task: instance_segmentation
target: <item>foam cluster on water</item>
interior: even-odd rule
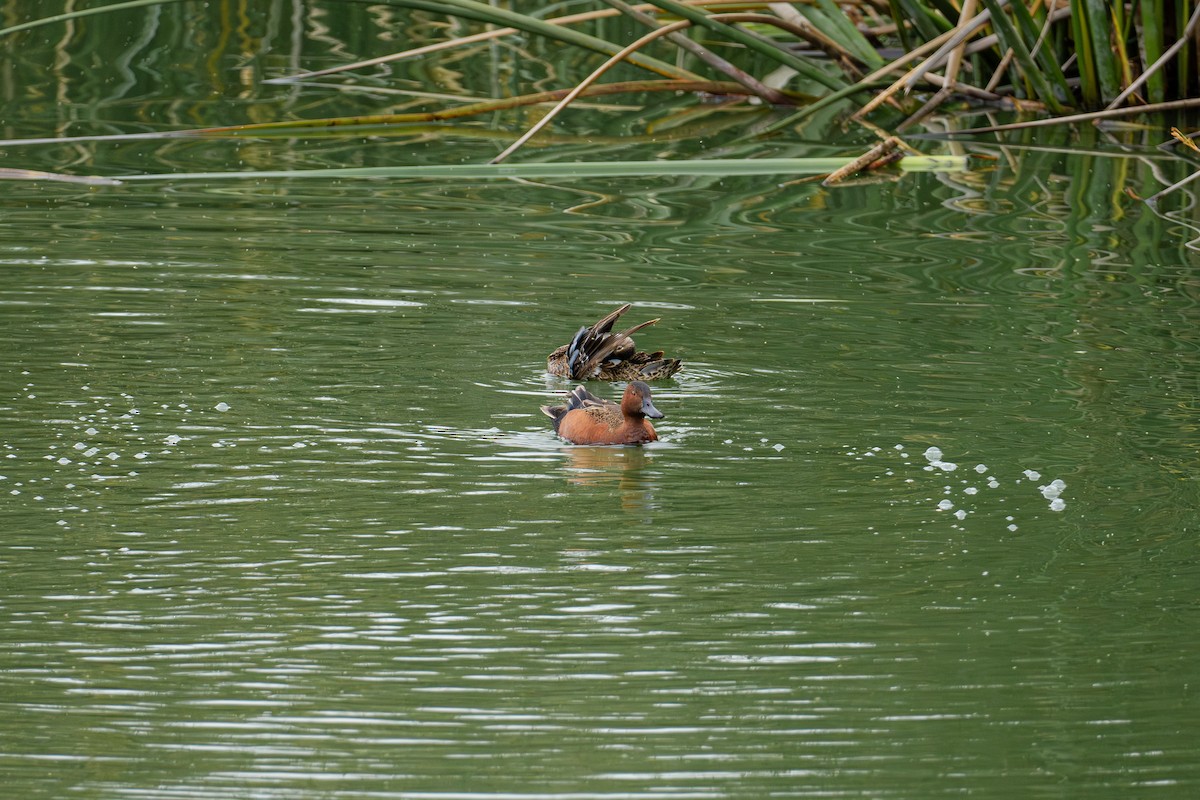
[[[777,442],[772,443],[772,439],[765,437],[761,437],[757,445],[751,444],[741,444],[741,450],[748,452],[753,452],[760,448],[767,447],[777,453],[781,453],[785,448],[784,444]],[[738,444],[732,439],[726,439],[722,441],[724,445],[731,445]]]
[[[54,402],[40,396],[31,380],[10,400],[46,404],[49,436],[36,443],[25,438],[0,438],[0,493],[35,504],[53,515],[56,526],[67,528],[81,515],[103,509],[105,492],[113,486],[135,480],[145,470],[174,454],[199,432],[217,429],[196,418],[212,412],[194,408],[187,402],[141,402],[127,391],[111,395],[98,393],[88,384],[79,385],[78,396]],[[223,414],[232,408],[226,401],[218,401],[206,407]],[[231,440],[225,446],[237,446]]]
[[[896,444],[890,450],[877,446],[862,448],[847,448],[844,454],[859,460],[876,459],[883,470],[877,479],[894,479],[902,477],[906,470],[912,474],[902,478],[904,484],[915,487],[927,480],[921,473],[937,475],[943,480],[958,478],[941,486],[940,497],[923,497],[912,502],[924,505],[937,514],[945,514],[955,520],[954,527],[982,510],[1002,505],[1010,509],[1030,495],[1027,488],[1030,482],[1036,483],[1036,494],[1051,512],[1062,512],[1068,504],[1063,496],[1067,483],[1058,477],[1042,484],[1042,473],[1026,467],[1010,477],[1000,475],[983,462],[963,471],[967,477],[959,477],[959,464],[947,458],[941,446],[931,445],[924,448],[919,459],[910,457],[909,450],[920,451],[921,447]],[[1002,516],[1007,530],[1016,532],[1019,528],[1014,515],[1006,513]],[[895,458],[902,460],[899,464],[888,463]]]
[[[1065,501],[1060,497],[1066,486],[1065,482],[1060,479],[1055,479],[1049,484],[1038,487],[1044,498],[1050,501],[1050,509],[1054,511],[1062,511],[1065,507]]]
[[[931,446],[925,450],[923,455],[929,463],[925,468],[927,471],[940,470],[947,472],[955,471],[958,465],[956,463],[943,460],[943,453],[941,449],[935,446]]]

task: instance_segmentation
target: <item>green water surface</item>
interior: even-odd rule
[[[1052,150],[967,145],[980,159],[967,174],[909,174],[830,190],[778,176],[475,180],[354,179],[161,181],[104,186],[12,181],[0,200],[0,763],[6,793],[22,798],[340,798],[1193,797],[1200,783],[1200,554],[1196,541],[1200,387],[1200,283],[1189,221],[1120,193],[1127,184],[1149,195],[1166,121],[1138,132],[1064,134]],[[282,63],[291,17],[271,3],[259,34],[273,49],[259,60],[227,51],[210,71],[167,68],[166,48],[202,10],[182,3],[92,77],[62,77],[74,94],[56,106],[7,100],[11,136],[49,135],[77,101],[97,133],[136,128],[129,105],[161,113],[184,78],[220,94],[188,109],[189,125],[227,122],[232,110],[281,102],[352,105],[343,95],[256,84]],[[504,124],[477,138],[328,138],[36,146],[4,150],[5,166],[105,175],[485,160],[509,142]],[[632,322],[661,317],[637,342],[685,361],[678,376],[653,386],[662,442],[642,448],[568,447],[537,410],[572,385],[544,373],[546,353],[623,301]],[[307,6],[296,35],[311,46],[340,26]],[[800,132],[773,153],[828,155],[832,144]],[[9,54],[19,66],[58,41],[47,32]],[[649,158],[663,143],[638,142],[624,156]],[[89,51],[84,28],[65,73]],[[379,54],[346,34],[349,50]]]

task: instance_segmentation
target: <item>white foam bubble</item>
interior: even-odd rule
[[[940,448],[931,445],[924,453],[924,457],[931,462],[937,462],[941,460],[943,453]]]
[[[953,502],[948,499],[943,499],[938,503],[937,508],[943,511],[952,509],[954,506]]]
[[[231,408],[228,404],[222,401],[214,406],[215,410],[222,412],[228,411]]]
[[[974,468],[976,472],[982,474],[986,472],[988,468],[983,464],[977,464]]]

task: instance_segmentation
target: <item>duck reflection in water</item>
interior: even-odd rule
[[[648,468],[652,461],[652,456],[648,456],[644,448],[622,447],[588,447],[580,446],[563,449],[569,460],[566,465],[567,481],[574,486],[583,487],[615,487],[619,492],[621,507],[627,511],[642,511],[656,507],[657,471]]]

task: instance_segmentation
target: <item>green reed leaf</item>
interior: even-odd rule
[[[715,159],[706,160],[597,162],[554,162],[345,168],[129,175],[120,177],[122,181],[249,180],[318,178],[382,178],[471,179],[523,178],[632,177],[777,175],[781,177],[829,173],[853,161],[855,157],[815,158]],[[965,156],[907,156],[897,162],[901,170],[917,172],[963,172],[968,168]]]

